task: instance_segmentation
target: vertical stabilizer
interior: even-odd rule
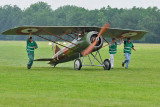
[[[56,44],[55,47],[53,42],[52,44],[53,56],[57,53],[60,49]]]
[[[60,49],[56,44],[55,53],[56,54],[59,50],[60,52]]]

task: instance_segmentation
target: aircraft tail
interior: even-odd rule
[[[50,65],[55,67],[58,63],[54,61],[53,62],[53,58],[40,58],[42,59],[37,59],[33,61],[51,61],[47,64],[51,64]]]
[[[54,59],[52,58],[43,58],[34,60],[35,61],[52,61]]]
[[[56,44],[54,48],[54,43],[52,41],[52,44],[53,56],[57,53],[60,49]]]
[[[61,49],[56,45],[54,49],[54,44],[52,43],[53,56]],[[35,61],[52,61],[54,59],[52,58],[43,58],[34,60]]]
[[[56,54],[60,49],[57,45],[56,45],[54,53]]]

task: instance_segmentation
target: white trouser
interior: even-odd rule
[[[111,68],[115,67],[114,66],[114,54],[109,54],[110,56],[110,58]]]

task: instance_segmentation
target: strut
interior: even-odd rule
[[[39,35],[35,35],[37,36],[44,39],[52,42],[56,44],[64,47],[70,49],[74,51],[74,50],[70,48],[60,44],[55,41],[53,41],[44,37],[43,37]]]
[[[77,47],[83,48],[78,45],[67,40],[63,38],[53,34],[44,30],[42,31],[45,32],[51,35],[56,36],[56,37],[68,42],[75,45],[75,46],[79,46]]]

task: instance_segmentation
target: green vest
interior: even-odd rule
[[[29,52],[34,53],[34,49],[33,47],[34,45],[36,50],[38,47],[35,41],[30,42],[28,37],[27,42],[27,48],[26,46],[27,52]]]
[[[111,54],[115,54],[117,51],[117,42],[113,43],[113,44],[109,46],[109,53]]]
[[[133,47],[133,43],[131,41],[129,44],[126,40],[126,43],[124,45],[124,53],[130,53],[131,55],[131,48]]]

